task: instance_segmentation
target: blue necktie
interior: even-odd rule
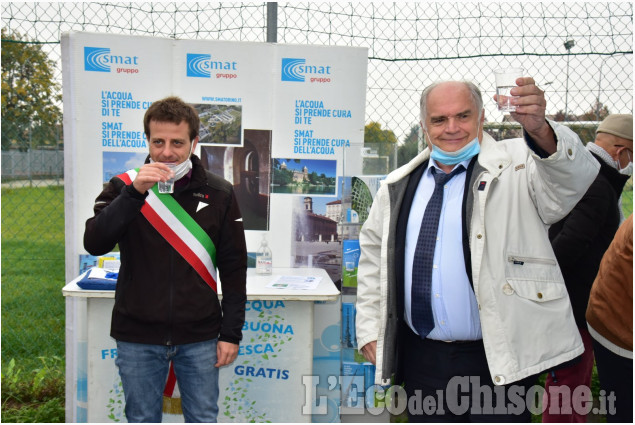
[[[434,322],[431,301],[432,268],[438,230],[439,219],[442,208],[444,186],[452,177],[466,170],[461,164],[448,175],[432,167],[431,171],[435,180],[435,189],[426,207],[421,225],[414,256],[412,272],[411,305],[411,316],[413,325],[421,338],[425,338],[434,328]]]

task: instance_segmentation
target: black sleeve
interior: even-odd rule
[[[523,129],[523,136],[526,143],[530,150],[531,150],[542,159],[548,158],[550,155],[548,152],[538,146],[534,139]],[[557,140],[556,138],[556,142],[557,144]],[[554,133],[555,135],[555,130]]]
[[[222,307],[223,315],[219,340],[238,344],[242,338],[242,328],[244,324],[245,316],[246,288],[247,253],[242,216],[232,188],[229,194],[228,205],[221,228],[221,232],[219,236],[219,243],[216,247],[216,258],[222,289]]]
[[[144,203],[147,194],[141,194],[131,185],[126,185],[118,177],[113,177],[96,199],[94,206],[94,216],[86,221],[84,237],[84,248],[92,255],[102,255],[112,251],[129,225],[138,215]]]
[[[559,232],[552,239],[552,246],[559,263],[566,268],[572,268],[580,257],[588,252],[599,231],[604,227],[600,224],[605,221],[608,213],[618,203],[609,184],[596,179],[589,188],[583,197],[561,224]]]

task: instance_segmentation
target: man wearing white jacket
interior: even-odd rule
[[[535,381],[536,374],[576,358],[583,352],[583,345],[574,320],[563,279],[546,233],[550,225],[564,217],[577,203],[596,176],[600,165],[584,148],[577,135],[565,127],[545,119],[546,99],[531,77],[517,78],[512,101],[516,108],[511,116],[523,126],[523,138],[497,142],[483,132],[483,102],[480,91],[472,82],[438,82],[425,89],[421,98],[421,123],[429,148],[387,177],[378,192],[360,235],[361,254],[358,272],[357,316],[357,342],[366,359],[376,364],[376,384],[405,383],[410,421],[529,421],[525,392]]]

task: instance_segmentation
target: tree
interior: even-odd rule
[[[598,97],[589,110],[580,115],[576,115],[570,114],[567,115],[567,121],[571,122],[576,121],[596,121],[600,122],[610,114],[608,107],[601,102]],[[563,111],[559,110],[554,116],[554,121],[564,121],[565,115]]]
[[[418,147],[419,139],[419,125],[411,126],[410,133],[406,137],[401,145],[398,146],[398,166],[401,166],[407,163],[419,153]]]
[[[599,98],[596,98],[594,105],[592,105],[591,109],[580,116],[578,120],[585,121],[601,121],[609,115],[609,111],[607,106],[600,102]]]
[[[223,122],[219,122],[211,129],[212,137],[212,143],[223,144],[229,143],[228,142],[229,126]]]
[[[272,184],[281,186],[285,186],[289,185],[293,183],[293,172],[289,170],[277,168],[274,167],[272,177]]]
[[[375,148],[379,156],[391,156],[397,143],[397,139],[393,131],[388,129],[384,130],[381,129],[381,124],[376,122],[371,122],[365,126],[364,137],[364,144]]]
[[[58,105],[61,100],[60,86],[54,79],[54,72],[55,64],[42,49],[41,45],[28,42],[18,33],[11,33],[6,29],[2,27],[1,58],[2,79],[1,94],[1,117],[3,125],[1,143],[3,149],[8,149],[12,144],[16,144],[21,150],[26,150],[31,146],[50,144],[57,144],[62,113]]]
[[[607,106],[600,102],[599,98],[596,98],[596,100],[589,110],[578,116],[569,114],[567,117],[568,127],[576,133],[584,144],[595,139],[595,132],[597,127],[592,125],[576,122],[579,121],[583,121],[600,122],[608,116],[610,112]],[[564,121],[564,111],[558,111],[554,117],[554,121]]]
[[[607,106],[601,102],[597,97],[595,102],[590,109],[578,117],[577,120],[584,121],[600,122],[610,114]],[[575,132],[576,132],[584,144],[595,140],[595,132],[597,128],[596,126],[589,127],[588,125],[583,125],[577,126],[573,123],[570,128]]]
[[[560,110],[554,115],[553,120],[559,122],[560,122],[564,121],[565,117],[565,115],[564,111]]]

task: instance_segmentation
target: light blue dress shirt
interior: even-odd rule
[[[445,186],[437,240],[434,256],[432,277],[431,300],[435,326],[427,338],[446,341],[467,340],[476,340],[482,338],[477,302],[466,272],[463,252],[462,225],[461,215],[466,173],[462,172],[451,179]],[[431,159],[421,178],[414,196],[407,224],[405,247],[404,270],[405,320],[412,330],[417,333],[412,323],[411,312],[412,264],[423,215],[434,190],[435,182],[431,172],[431,166],[438,168]],[[456,166],[462,165],[467,169],[470,161],[466,160]]]

